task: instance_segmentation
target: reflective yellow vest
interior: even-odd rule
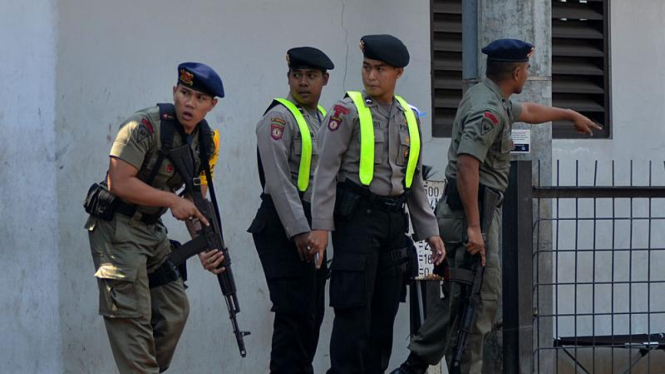
[[[371,182],[373,178],[374,164],[374,130],[372,117],[370,109],[366,106],[362,93],[357,91],[348,91],[347,94],[353,101],[357,109],[360,125],[360,137],[361,145],[360,158],[359,177],[362,184],[368,186]],[[410,149],[408,158],[405,182],[406,189],[411,187],[417,164],[421,146],[417,121],[414,113],[410,106],[402,97],[395,95],[395,98],[400,104],[403,109],[406,119],[409,133],[410,143]]]
[[[303,192],[307,190],[309,183],[311,167],[312,149],[312,137],[305,119],[303,115],[295,104],[284,98],[276,98],[274,100],[285,106],[292,114],[296,120],[302,138],[301,157],[298,174],[298,179],[297,186],[299,191]],[[325,109],[319,105],[318,108],[321,114],[325,117],[326,113]]]

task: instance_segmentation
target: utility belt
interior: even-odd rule
[[[373,193],[367,188],[362,187],[347,179],[345,182],[337,183],[337,191],[335,209],[337,215],[344,218],[348,218],[352,216],[358,206],[362,205],[369,208],[390,212],[404,212],[404,206],[408,198],[410,192],[407,191],[400,195],[396,196],[380,196]]]
[[[104,184],[100,184],[94,183],[90,188],[83,203],[86,212],[95,217],[108,221],[112,220],[115,213],[119,213],[128,217],[133,218],[137,212],[136,206],[124,202],[119,198],[110,193]],[[149,225],[157,223],[162,214],[147,214],[139,212],[141,216],[137,220]]]
[[[456,178],[448,178],[444,190],[444,195],[441,200],[445,200],[449,207],[453,210],[463,210],[463,204],[457,186]],[[496,207],[501,207],[503,200],[503,192],[491,187],[479,183],[478,191],[478,195],[479,209],[483,210],[482,209],[483,198],[485,189],[489,189],[501,196],[498,202]]]
[[[115,209],[115,213],[118,213],[126,216],[132,218],[137,214],[136,206],[120,201],[120,202]],[[154,224],[158,222],[162,214],[158,213],[154,214],[149,214],[138,212],[141,216],[137,220],[144,223],[148,225]]]

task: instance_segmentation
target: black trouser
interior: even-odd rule
[[[336,214],[335,221],[335,230],[332,235],[334,250],[334,255],[331,267],[330,304],[334,309],[335,315],[330,347],[331,367],[327,374],[382,374],[388,366],[392,348],[394,320],[398,309],[403,285],[403,273],[406,268],[405,234],[406,216],[403,211],[390,211],[378,208],[362,198],[351,215],[345,219]]]
[[[327,271],[324,260],[322,268],[317,271],[313,263],[301,262],[294,242],[288,239],[274,206],[269,198],[264,198],[250,229],[263,267],[273,305],[272,310],[275,314],[270,365],[270,374],[313,374],[312,362],[315,355],[319,338],[319,331],[324,315],[325,303],[324,296]],[[307,218],[311,223],[309,204],[304,203]]]

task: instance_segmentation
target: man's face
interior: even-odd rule
[[[516,86],[517,88],[515,93],[520,94],[523,90],[525,84],[529,76],[529,70],[530,66],[529,61],[522,63],[516,68],[514,72],[514,76],[516,81]]]
[[[362,69],[362,78],[365,89],[370,96],[381,99],[391,99],[394,92],[397,80],[403,72],[403,68],[396,68],[389,65],[382,61],[364,58]]]
[[[311,69],[304,68],[300,69],[292,69],[287,73],[290,91],[294,98],[303,106],[313,108],[317,106],[320,98],[323,87],[328,83],[329,75],[317,69]]]
[[[208,112],[210,112],[215,106],[218,100],[209,95],[178,84],[178,85],[173,88],[173,97],[176,115],[179,122],[188,129],[193,129],[198,123],[204,119]]]

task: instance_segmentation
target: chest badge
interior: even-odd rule
[[[167,164],[166,168],[166,172],[168,173],[172,173],[174,170],[174,166],[171,164]]]

